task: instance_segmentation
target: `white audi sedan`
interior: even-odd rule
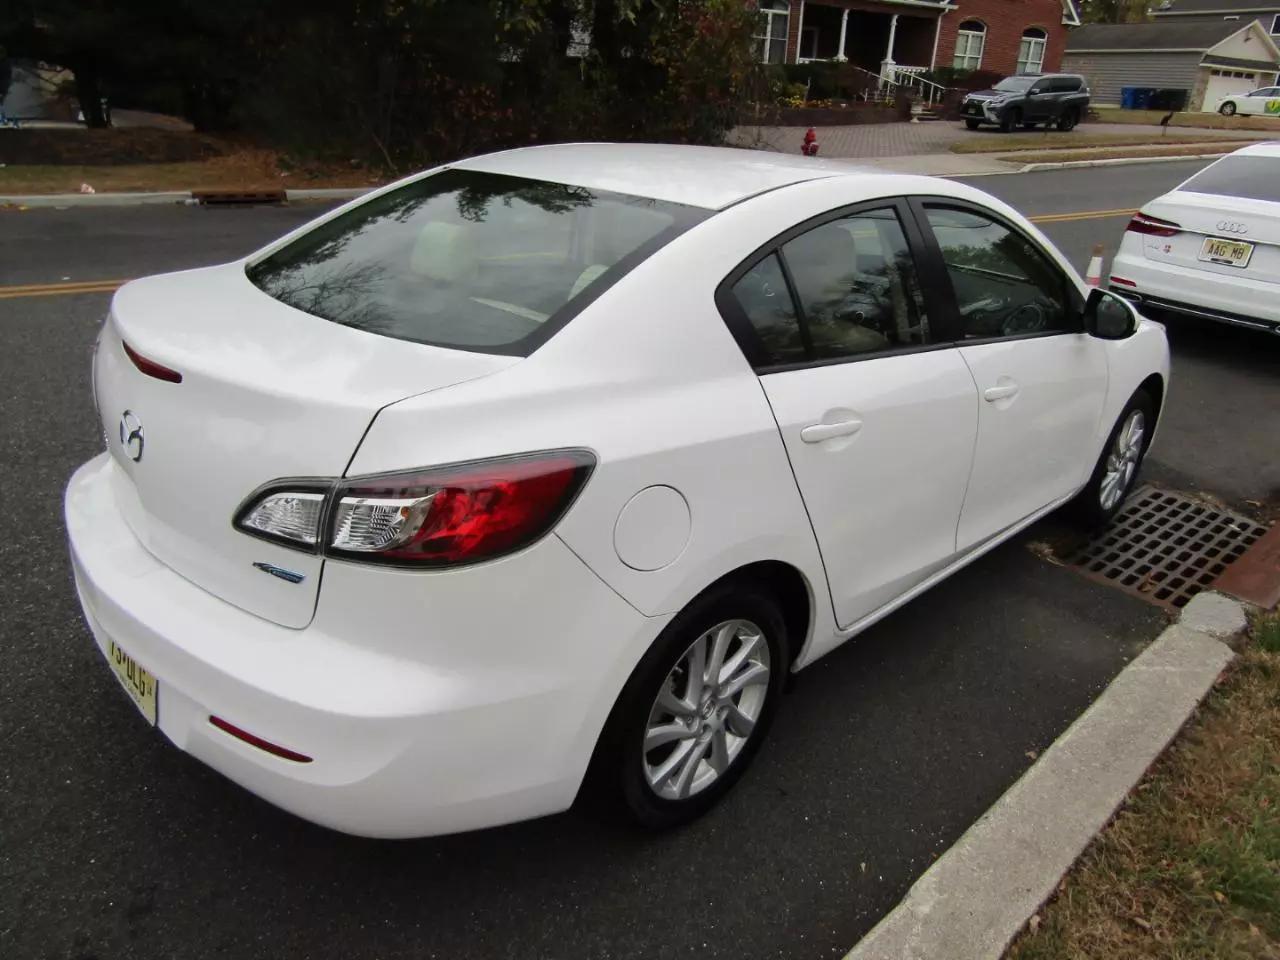
[[[71,477],[65,505],[77,589],[98,647],[144,717],[181,748],[271,802],[321,824],[361,835],[399,837],[467,830],[567,809],[586,783],[649,827],[683,822],[709,808],[742,775],[780,704],[784,679],[1056,507],[1068,503],[1094,524],[1118,509],[1151,439],[1169,380],[1165,335],[1114,294],[1088,290],[1056,249],[1013,209],[969,186],[769,153],[675,146],[563,145],[518,150],[461,161],[402,181],[323,216],[240,262],[133,281],[117,292],[95,352],[93,387],[108,446]]]
[[[1109,289],[1147,308],[1280,334],[1280,145],[1279,141],[1248,146],[1216,161],[1168,193],[1146,204],[1131,220],[1111,268]]]

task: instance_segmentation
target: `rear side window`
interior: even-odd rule
[[[1077,92],[1081,89],[1081,81],[1076,78],[1059,78],[1051,82],[1051,89],[1055,92],[1060,92],[1064,93]]]
[[[1193,177],[1177,189],[1184,191],[1273,202],[1280,202],[1280,157],[1256,156],[1230,156],[1211,165]]]
[[[571,318],[583,304],[647,256],[709,213],[698,208],[562,184],[472,171],[446,170],[371,200],[319,226],[248,268],[249,279],[272,297],[322,319],[403,340],[464,350],[526,356]]]
[[[733,295],[760,340],[769,363],[776,364],[803,362],[807,357],[806,347],[790,292],[776,254],[770,254],[750,269],[732,288]]]

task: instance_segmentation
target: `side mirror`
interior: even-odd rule
[[[1136,332],[1138,324],[1138,316],[1134,307],[1125,299],[1111,292],[1095,288],[1090,293],[1085,304],[1083,318],[1086,332],[1095,337],[1108,340],[1120,340],[1130,337]]]

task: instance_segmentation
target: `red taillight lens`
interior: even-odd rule
[[[133,364],[143,373],[149,376],[172,383],[182,383],[183,377],[181,373],[158,363],[143,356],[136,351],[126,342],[122,341],[124,351]]]
[[[1126,228],[1128,232],[1164,237],[1173,237],[1182,231],[1181,226],[1177,223],[1148,215],[1140,212],[1135,214]]]
[[[539,539],[553,527],[578,494],[594,466],[595,458],[585,451],[569,450],[492,460],[395,475],[353,479],[338,486],[326,543],[326,554],[352,559],[415,566],[445,566],[478,562],[511,553]]]

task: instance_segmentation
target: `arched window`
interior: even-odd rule
[[[1042,72],[1047,44],[1047,33],[1039,28],[1030,28],[1025,30],[1022,37],[1017,65],[1017,73],[1038,73]]]
[[[958,31],[953,65],[956,69],[967,70],[975,70],[980,69],[985,45],[986,27],[982,22],[974,20],[961,22]]]
[[[754,37],[760,62],[781,64],[785,62],[789,20],[789,0],[759,0],[759,19]]]

